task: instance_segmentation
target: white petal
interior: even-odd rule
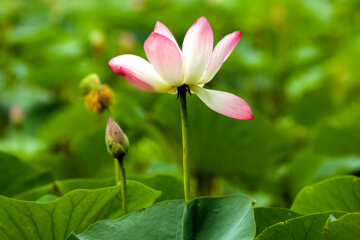
[[[241,31],[237,31],[232,33],[225,36],[216,46],[211,56],[210,61],[204,74],[202,78],[197,84],[201,83],[204,84],[208,82],[213,78],[220,68],[225,60],[227,59],[240,40],[241,36]]]
[[[144,47],[147,56],[150,62],[156,70],[162,77],[163,80],[174,86],[180,86],[183,84],[182,79],[183,70],[182,61],[182,57],[180,52],[177,46],[170,39],[163,35],[153,32],[145,42]]]
[[[227,92],[205,89],[194,85],[190,87],[191,92],[196,94],[209,108],[221,114],[232,118],[245,120],[249,120],[253,119],[252,112],[250,107],[244,100],[237,96]]]
[[[131,83],[135,87],[142,91],[155,92],[169,92],[172,88],[172,86],[166,82],[162,80],[161,76],[158,74],[151,64],[142,58],[134,55],[127,54],[125,55],[121,55],[113,58],[109,61],[109,65],[113,72],[117,74],[121,75]]]
[[[182,47],[184,60],[184,76],[186,84],[191,84],[199,81],[205,71],[210,59],[212,53],[213,45],[213,33],[211,27],[209,23],[205,17],[201,17],[193,24],[186,34]]]

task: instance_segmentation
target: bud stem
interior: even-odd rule
[[[117,159],[115,157],[114,159],[114,163],[115,173],[115,177],[116,185],[120,184],[121,180],[120,165]]]
[[[178,88],[178,91],[180,99],[181,125],[182,123],[182,134],[183,156],[183,165],[184,183],[184,187],[185,201],[187,202],[191,200],[190,183],[189,158],[188,160],[188,124],[187,113],[186,98],[186,94],[188,90],[188,86],[185,85]]]
[[[124,163],[123,158],[117,158],[119,159],[114,159],[115,171],[116,184],[117,184],[121,183],[122,201],[122,211],[123,215],[126,215],[127,213],[127,198],[126,177]]]

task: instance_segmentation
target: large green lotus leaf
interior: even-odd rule
[[[34,201],[40,198],[45,195],[53,195],[60,196],[65,194],[70,191],[77,189],[94,189],[112,186],[116,183],[114,178],[108,178],[106,179],[74,179],[58,180],[46,185],[34,188],[19,194],[15,195],[14,198],[25,200]],[[159,198],[157,198],[156,202],[165,201],[163,200],[184,199],[183,186],[181,181],[175,177],[169,175],[163,174],[157,174],[157,175],[146,177],[131,178],[146,185],[153,189],[161,191],[161,194]]]
[[[320,154],[316,154],[310,151],[301,152],[294,157],[290,164],[290,168],[289,175],[291,186],[291,192],[294,197],[300,191],[303,186],[309,185],[324,179],[338,175],[350,174],[359,170],[360,168],[360,157],[355,156],[339,157],[331,157],[324,155]]]
[[[353,212],[360,211],[360,182],[358,178],[354,176],[343,176],[341,177],[334,177],[304,188],[300,191],[295,200],[291,208],[293,210],[300,213],[308,214],[320,212],[338,210],[336,211]]]
[[[94,224],[84,232],[77,236],[73,233],[67,240],[91,240],[100,239],[105,240],[144,239],[150,240],[154,239],[159,240],[177,239],[188,240],[193,239],[200,240],[204,239],[209,240],[227,239],[225,240],[249,240],[254,238],[255,234],[255,224],[252,205],[252,199],[246,196],[240,195],[235,195],[226,197],[212,198],[207,197],[195,199],[187,203],[181,200],[175,200],[158,203],[146,209],[133,213],[121,218],[109,221],[101,221]]]
[[[184,213],[185,203],[181,200],[173,200],[171,201],[167,201],[155,204],[146,209],[133,213],[121,218],[109,221],[101,221],[96,223],[91,226],[84,232],[77,236],[74,234],[70,235],[67,240],[92,240],[99,239],[106,240],[145,239],[149,240],[154,239],[164,240],[171,239],[182,239],[178,236],[182,231],[182,218]]]
[[[287,152],[289,145],[285,135],[280,131],[274,128],[261,114],[255,113],[254,120],[248,121],[242,121],[229,118],[221,115],[211,110],[202,103],[196,96],[192,95],[188,99],[189,135],[189,147],[190,167],[195,174],[199,173],[211,175],[220,175],[230,178],[238,179],[240,175],[246,184],[261,184],[265,185],[274,180],[273,172],[275,171],[276,161],[281,156]],[[175,97],[165,96],[156,106],[154,116],[159,123],[158,126],[159,135],[163,135],[162,141],[164,145],[172,154],[173,159],[181,163],[181,128],[179,112],[179,103]],[[267,179],[261,181],[258,179]]]
[[[157,202],[161,202],[159,201],[178,199],[184,199],[184,194],[183,183],[177,178],[169,175],[163,174],[158,174],[148,177],[135,178],[135,181],[136,180],[143,183],[148,186],[154,189],[159,190],[162,192],[161,196],[155,201]]]
[[[324,125],[318,130],[316,135],[313,141],[314,149],[315,151],[332,155],[360,155],[360,150],[359,146],[360,138],[360,129],[357,123],[356,125],[352,126],[337,127],[333,126]]]
[[[68,180],[56,181],[51,184],[46,185],[36,188],[15,196],[16,199],[30,201],[41,200],[45,196],[56,196],[60,197],[74,190],[81,189],[97,189],[101,188],[108,187],[115,185],[115,181],[112,179],[70,179]],[[160,196],[161,192],[151,188],[137,181],[127,180],[128,203],[129,201],[128,208],[130,212],[138,210],[143,207],[149,206],[151,204]],[[119,198],[115,200],[120,205],[121,194],[119,192]],[[117,215],[120,212],[116,212]]]
[[[80,189],[95,189],[113,186],[115,185],[115,181],[112,177],[108,179],[74,179],[58,180],[48,184],[34,188],[16,195],[13,197],[20,200],[34,201],[40,198],[45,195],[52,195],[61,196],[73,190]]]
[[[48,172],[39,170],[23,162],[19,159],[13,156],[0,152],[0,169],[3,171],[0,175],[0,194],[7,196],[12,196],[18,193],[40,186],[49,183],[53,181],[52,175]]]
[[[44,239],[57,239],[61,240],[67,237],[70,232],[82,232],[91,224],[98,220],[105,219],[112,219],[121,215],[121,195],[120,186],[115,186],[93,190],[78,190],[72,191],[60,198],[56,200],[44,203],[33,202],[18,200],[0,196],[0,239],[8,240],[17,239],[27,239],[31,240]],[[128,191],[129,210],[131,211],[148,206],[158,197],[160,193],[140,183],[133,182],[129,181]]]
[[[329,218],[324,228],[324,236],[325,240],[358,240],[360,237],[360,213],[351,213],[343,216],[338,219]]]
[[[257,208],[254,208],[254,212],[256,224],[256,233],[257,235],[273,225],[280,222],[283,222],[290,219],[302,216],[301,214],[295,212],[288,209],[282,208],[276,208],[261,207]]]
[[[272,226],[263,232],[254,239],[259,240],[285,240],[289,239],[296,240],[314,240],[323,239],[322,235],[324,226],[327,220],[331,216],[339,217],[346,213],[340,212],[325,212],[316,214],[299,217],[288,220],[284,222],[280,222]]]
[[[41,203],[50,202],[58,199],[60,197],[53,195],[45,195],[40,198],[36,200],[38,201],[35,202]]]

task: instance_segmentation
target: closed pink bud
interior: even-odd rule
[[[113,119],[109,118],[106,129],[106,132],[105,139],[108,152],[115,158],[120,159],[118,158],[123,158],[126,153],[127,153],[129,146],[129,142],[127,137],[124,133],[120,127]]]

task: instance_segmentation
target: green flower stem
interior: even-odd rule
[[[121,159],[120,161],[119,159],[120,166],[121,172],[120,170],[121,175],[122,193],[122,205],[123,215],[126,215],[127,213],[127,199],[126,182],[125,168],[124,166],[123,159]]]
[[[121,181],[120,169],[120,165],[117,159],[115,158],[114,157],[114,161],[115,177],[116,185],[118,185]]]
[[[127,194],[126,181],[126,177],[124,163],[123,158],[117,158],[119,159],[114,159],[115,168],[116,182],[117,184],[121,183],[122,201],[122,211],[123,215],[126,215],[127,213]]]
[[[188,128],[187,109],[186,102],[187,86],[185,85],[183,86],[178,88],[178,91],[180,99],[181,122],[182,126],[182,134],[183,156],[183,165],[184,183],[184,187],[185,201],[187,202],[191,200],[190,185],[190,172],[189,168],[188,147]]]

